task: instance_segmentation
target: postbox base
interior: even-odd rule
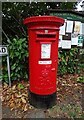
[[[41,108],[49,108],[55,105],[56,103],[56,92],[52,94],[48,95],[41,95],[35,94],[29,91],[29,100],[30,104],[34,106],[34,107]]]

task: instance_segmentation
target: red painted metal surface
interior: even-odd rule
[[[30,83],[30,91],[33,93],[41,95],[49,95],[54,93],[55,91],[56,93],[56,80],[57,76],[58,58],[58,47],[59,31],[59,27],[63,25],[64,24],[64,20],[61,18],[56,17],[52,16],[34,16],[36,17],[27,18],[24,20],[24,24],[26,24],[28,29],[29,41],[29,69],[30,77],[29,75]]]

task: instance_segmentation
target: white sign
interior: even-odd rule
[[[78,45],[78,35],[74,33],[72,34],[71,35],[71,45]]]
[[[61,35],[65,35],[65,33],[66,21],[63,26],[60,27],[59,35],[60,34]]]
[[[75,23],[74,32],[80,34],[80,32],[81,22],[75,21]]]
[[[84,34],[84,23],[81,23],[80,26],[80,34]]]
[[[68,21],[67,19],[67,23],[66,32],[72,33],[73,29],[73,21]]]
[[[60,48],[62,45],[62,35],[59,35],[59,40],[58,47]]]
[[[47,44],[42,43],[44,44],[41,44],[41,58],[43,59],[46,58],[44,59],[49,59],[50,58],[51,48],[51,44],[45,43]]]
[[[52,64],[52,63],[51,59],[50,61],[38,61],[38,64]]]
[[[6,55],[7,59],[7,67],[8,71],[9,83],[10,88],[11,86],[10,73],[10,69],[9,58],[7,47],[4,45],[0,45],[0,56]]]
[[[62,40],[62,48],[65,49],[71,49],[71,41],[67,40]]]
[[[8,54],[7,47],[1,46],[0,47],[0,55],[7,55]]]

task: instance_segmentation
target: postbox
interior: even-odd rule
[[[46,100],[48,100],[52,102],[52,99],[54,99],[56,95],[56,80],[57,76],[58,58],[58,47],[59,33],[59,29],[64,23],[64,19],[58,17],[52,16],[36,16],[28,18],[27,17],[24,21],[24,24],[26,24],[28,29],[29,43],[29,78],[30,84],[29,89],[32,97],[31,100],[34,105],[34,100],[35,98],[37,103],[38,99],[41,101],[42,99],[46,99],[43,101],[47,101],[47,103],[50,103]]]

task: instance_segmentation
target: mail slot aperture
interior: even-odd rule
[[[37,34],[37,38],[55,38],[56,36],[57,35],[49,34]]]

